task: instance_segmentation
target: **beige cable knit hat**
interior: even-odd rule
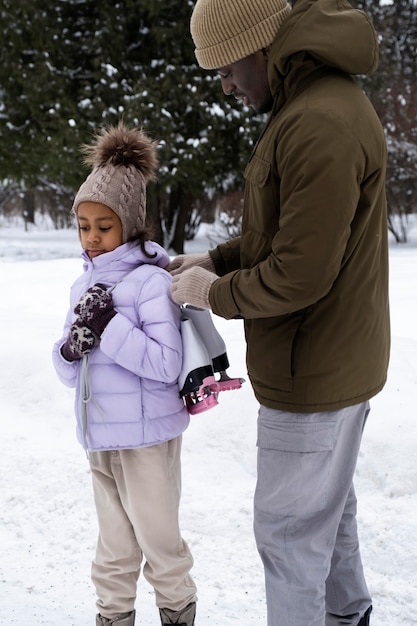
[[[155,172],[157,164],[156,149],[156,142],[152,141],[142,130],[135,128],[129,128],[121,121],[118,126],[105,129],[96,135],[94,143],[81,147],[85,157],[84,161],[93,167],[92,171],[80,188],[75,197],[72,209],[76,215],[80,202],[96,202],[106,205],[117,214],[121,221],[123,232],[123,243],[128,241],[144,230],[146,215],[146,185],[149,180],[155,179]]]
[[[218,69],[248,56],[272,43],[284,19],[291,12],[291,7],[287,0],[198,0],[192,13],[190,25],[191,33],[195,46],[195,55],[200,66],[205,69]]]

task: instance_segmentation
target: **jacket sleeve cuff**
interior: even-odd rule
[[[240,318],[241,315],[233,296],[233,279],[237,272],[227,274],[227,276],[218,278],[212,285],[209,294],[209,301],[211,309],[214,313],[226,319]]]

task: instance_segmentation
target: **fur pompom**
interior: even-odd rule
[[[85,156],[84,162],[93,167],[101,167],[107,164],[115,166],[134,167],[144,176],[145,181],[155,180],[155,173],[158,163],[156,152],[157,141],[153,141],[140,129],[127,127],[123,122],[119,122],[118,126],[104,129],[96,135],[94,143],[82,146],[82,151]]]

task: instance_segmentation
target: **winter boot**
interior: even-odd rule
[[[370,606],[361,619],[358,624],[358,626],[369,626],[370,622],[370,615],[372,611],[372,606]]]
[[[244,378],[231,378],[227,375],[226,370],[229,366],[229,362],[226,350],[225,342],[215,327],[210,311],[198,309],[188,306],[182,308],[184,317],[191,319],[200,338],[204,344],[211,361],[214,373],[220,374],[216,381],[216,391],[223,391],[235,389],[239,389],[244,381]]]
[[[135,610],[131,611],[131,612],[118,615],[112,618],[106,618],[97,613],[96,620],[96,626],[134,626],[135,620]]]
[[[158,612],[160,612],[161,622],[162,626],[169,626],[173,625],[180,626],[194,626],[195,617],[196,609],[196,603],[192,602],[183,609],[179,611],[174,611],[170,609],[163,608]]]

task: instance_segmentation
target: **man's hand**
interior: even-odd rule
[[[200,267],[210,272],[215,273],[215,268],[212,260],[208,252],[205,253],[180,255],[176,257],[164,268],[174,276],[179,274],[191,268]]]
[[[204,309],[210,309],[209,297],[209,293],[212,283],[218,279],[217,275],[197,266],[186,270],[180,274],[174,275],[171,288],[172,297],[177,304],[189,304],[197,308]]]

